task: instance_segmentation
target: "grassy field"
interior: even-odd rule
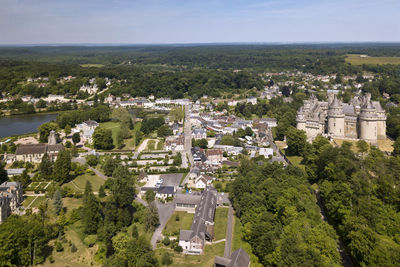
[[[393,144],[394,142],[388,139],[384,140],[378,140],[378,144],[377,145],[380,150],[384,152],[392,152],[393,150]],[[352,146],[351,148],[353,152],[358,153],[357,142],[358,141],[352,140],[334,139],[334,145],[336,145],[341,146],[344,141],[346,141],[352,144]]]
[[[227,222],[228,217],[228,213],[229,209],[227,208],[218,208],[217,207],[214,222],[215,220],[214,229],[214,240],[216,241],[222,239],[224,239],[226,236]]]
[[[23,206],[26,208],[30,205],[29,204],[37,197],[31,196],[27,196],[29,197],[25,197],[23,202],[22,205]]]
[[[117,145],[116,138],[117,133],[120,128],[120,122],[115,122],[111,121],[111,122],[100,123],[100,127],[106,129],[108,129],[112,131],[112,134],[114,146],[116,146]]]
[[[400,64],[400,57],[362,57],[361,58],[359,54],[348,54],[345,60],[351,64],[354,65],[370,64],[372,65],[391,64]]]
[[[210,245],[206,245],[203,255],[188,255],[180,254],[173,252],[171,249],[161,248],[158,249],[154,252],[161,263],[161,258],[164,252],[167,251],[171,254],[173,254],[173,263],[169,266],[176,267],[190,267],[194,266],[201,267],[212,267],[214,264],[214,256],[223,256],[224,252],[225,242],[221,242],[216,244]]]
[[[190,229],[194,215],[195,214],[184,212],[186,211],[175,211],[170,218],[165,227],[163,231],[164,236],[165,235],[179,235],[179,231],[182,229]],[[176,221],[176,216],[178,215],[179,217],[179,221]]]
[[[79,267],[90,266],[102,266],[93,260],[94,255],[97,250],[98,246],[97,244],[91,248],[89,248],[83,244],[78,235],[74,230],[68,228],[65,233],[66,239],[72,242],[76,246],[77,250],[75,253],[71,253],[70,247],[68,243],[63,243],[64,251],[60,252],[53,250],[52,255],[55,263],[50,263],[48,258],[43,265],[38,265],[48,267],[53,266],[75,266]],[[51,241],[50,246],[55,242]]]
[[[235,215],[234,220],[234,227],[232,245],[232,252],[239,248],[241,248],[245,250],[250,256],[251,260],[251,266],[254,267],[262,267],[262,266],[259,262],[257,257],[252,253],[252,249],[249,243],[248,243],[244,240],[243,239],[243,232],[242,234],[243,228],[239,220]]]
[[[30,207],[31,208],[37,208],[39,207],[41,203],[45,202],[46,198],[45,196],[39,196],[35,199],[37,200],[34,200]]]
[[[82,64],[79,66],[86,68],[94,67],[96,68],[100,68],[104,66],[103,64]]]
[[[94,192],[98,192],[100,186],[104,184],[105,180],[100,177],[96,175],[92,175],[87,173],[77,177],[73,180],[62,186],[67,186],[71,188],[74,192],[84,192],[85,187],[87,181],[90,181],[92,188]]]

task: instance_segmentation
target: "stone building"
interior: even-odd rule
[[[63,144],[57,144],[56,133],[55,131],[51,131],[48,138],[48,143],[30,144],[22,144],[17,147],[15,159],[19,161],[29,162],[36,163],[40,163],[45,153],[47,153],[49,157],[52,161],[55,161],[59,152],[64,149]]]
[[[4,183],[0,185],[0,223],[4,222],[5,219],[10,216],[13,212],[17,212],[20,206],[23,201],[23,192],[21,184],[17,182],[4,182]]]
[[[319,101],[313,94],[310,99],[304,101],[303,106],[298,110],[296,119],[297,123],[297,128],[305,131],[309,141],[312,141],[316,136],[321,135],[334,138],[343,139],[350,139],[354,140],[361,139],[375,144],[377,141],[386,139],[386,115],[384,110],[378,101],[371,101],[371,97],[369,93],[362,97],[358,96],[351,99],[349,103],[343,103],[333,94],[328,94],[328,101]]]

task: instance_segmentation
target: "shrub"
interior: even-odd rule
[[[89,247],[91,247],[96,243],[97,239],[97,235],[88,235],[84,240],[84,244],[88,246]]]
[[[77,250],[76,246],[75,246],[73,242],[71,245],[70,251],[71,250],[72,253],[75,253]]]
[[[64,250],[64,249],[61,243],[57,241],[55,244],[55,248],[57,252],[60,252]]]
[[[166,236],[163,240],[162,242],[165,246],[169,246],[171,241],[170,241],[169,237]]]
[[[183,248],[182,247],[178,245],[179,246],[175,246],[174,249],[175,252],[182,253],[183,252]]]
[[[56,262],[55,261],[52,255],[49,257],[49,262],[52,263]]]
[[[176,214],[175,219],[175,221],[180,221],[180,219],[179,214]]]

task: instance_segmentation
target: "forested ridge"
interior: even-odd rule
[[[244,239],[252,245],[253,252],[264,266],[340,266],[340,257],[337,247],[337,237],[333,228],[322,220],[315,197],[303,171],[297,167],[289,166],[285,169],[279,164],[271,164],[265,163],[265,166],[259,166],[254,161],[242,160],[239,177],[232,184],[230,193],[236,213],[244,227]]]

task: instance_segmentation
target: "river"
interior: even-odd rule
[[[16,115],[4,117],[0,117],[0,138],[14,135],[18,135],[35,132],[40,125],[46,122],[48,122],[56,119],[58,113],[52,113],[50,114],[43,114],[21,115]]]

